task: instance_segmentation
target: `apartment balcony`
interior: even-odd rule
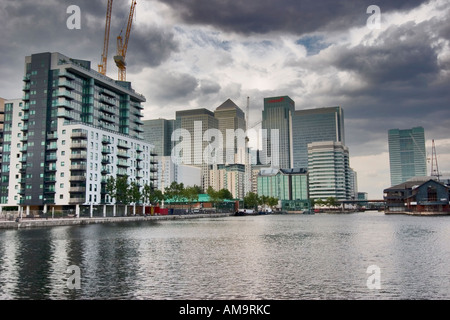
[[[53,151],[58,149],[58,145],[55,143],[50,143],[52,144],[48,144],[46,147],[46,150],[49,151]]]
[[[47,166],[45,169],[46,172],[56,172],[57,170],[56,165],[52,166]]]
[[[107,145],[107,144],[111,144],[111,140],[104,138],[102,140],[102,144]]]
[[[65,110],[63,110],[59,109],[58,112],[57,116],[60,117],[65,118],[71,120],[79,120],[79,114]]]
[[[24,132],[29,130],[29,128],[28,124],[24,124],[21,129],[21,131],[23,131]]]
[[[52,194],[56,193],[55,188],[54,190],[54,185],[52,188],[48,187],[49,188],[44,188],[44,193],[47,194]]]
[[[69,201],[70,206],[71,205],[84,204],[85,202],[85,197],[71,197]]]
[[[45,176],[44,178],[44,182],[47,183],[55,183],[56,181],[56,175],[51,175],[49,176]]]
[[[116,113],[116,109],[112,107],[102,104],[100,104],[99,109],[104,112],[110,114],[115,115]]]
[[[87,149],[88,144],[86,143],[88,142],[84,141],[82,142],[72,143],[71,145],[71,149]]]
[[[104,114],[100,114],[99,116],[99,120],[100,119],[107,122],[111,123],[115,123],[115,119],[112,116]]]
[[[86,160],[87,158],[87,153],[83,152],[85,153],[79,153],[71,154],[71,155],[70,159],[73,160]]]
[[[120,167],[129,167],[128,161],[126,161],[118,160],[117,162],[117,166]]]
[[[71,175],[69,180],[72,182],[82,182],[86,181],[86,176],[82,175],[73,175],[72,177]]]
[[[30,83],[25,83],[23,87],[23,91],[27,91],[30,90],[31,86]]]
[[[87,170],[87,166],[85,165],[72,165],[70,168],[71,171],[85,171]]]
[[[47,156],[46,157],[46,161],[51,162],[56,161],[58,160],[56,155],[49,155]]]
[[[111,164],[111,162],[109,158],[107,157],[102,157],[102,161],[100,162],[104,165],[109,164]]]
[[[75,85],[72,82],[68,81],[64,81],[59,83],[59,87],[65,87],[73,90],[75,89]]]
[[[111,173],[109,169],[107,167],[103,166],[102,165],[101,173],[102,175],[106,175]]]
[[[130,149],[130,147],[126,141],[120,140],[119,139],[118,146],[119,148],[128,149]]]
[[[77,187],[71,187],[69,190],[70,193],[85,193],[86,191],[86,187],[82,186],[84,187],[79,186]]]
[[[66,71],[62,71],[59,73],[59,77],[64,77],[70,79],[76,79],[76,76],[75,75],[70,73]]]
[[[29,111],[30,109],[30,104],[27,102],[26,102],[23,104],[22,111]]]
[[[99,98],[99,102],[100,101],[112,106],[116,106],[116,100],[112,98],[107,97],[103,95],[102,94]]]
[[[73,93],[69,91],[65,90],[58,90],[58,92],[56,94],[57,97],[60,98],[66,98],[72,100],[75,98]]]
[[[18,150],[23,153],[27,152],[28,148],[29,147],[25,145],[23,146]]]
[[[156,168],[152,168],[151,167],[150,172],[154,173],[158,172],[158,169]]]
[[[57,133],[52,133],[54,134],[47,134],[47,140],[57,140],[58,138],[58,137]]]
[[[134,118],[133,122],[140,125],[144,125],[144,122],[139,118],[135,119]]]
[[[127,176],[128,174],[127,170],[125,169],[119,169],[117,172],[117,176]]]
[[[111,150],[105,147],[103,148],[102,149],[102,154],[111,154]]]
[[[72,139],[77,138],[82,139],[86,139],[88,138],[88,134],[85,132],[73,132],[71,136]]]
[[[27,101],[30,100],[30,96],[29,93],[27,93],[23,95],[22,98],[23,101]]]
[[[127,152],[122,151],[118,151],[117,153],[117,157],[126,158],[130,158],[130,157]]]
[[[30,74],[28,74],[23,77],[23,81],[27,81],[26,82],[30,81]]]
[[[22,122],[23,121],[28,121],[29,119],[29,114],[27,113],[25,114],[21,117]]]

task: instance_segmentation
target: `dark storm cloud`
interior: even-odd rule
[[[278,1],[268,0],[250,0],[246,1],[226,0],[158,0],[171,6],[179,15],[182,20],[188,23],[210,25],[226,31],[248,34],[255,33],[267,33],[273,31],[287,32],[295,34],[303,34],[318,31],[332,31],[343,30],[356,25],[365,25],[368,18],[366,11],[369,6],[375,4],[379,6],[384,13],[394,10],[407,10],[428,1],[424,0],[400,0],[396,1],[386,0],[365,0],[354,1],[334,0],[321,1],[313,0],[282,0]]]
[[[134,30],[130,38],[128,51],[131,53],[127,58],[127,62],[130,66],[130,71],[138,71],[146,66],[153,67],[159,66],[163,62],[167,60],[173,52],[177,52],[179,50],[179,46],[174,38],[174,34],[160,28],[154,26],[152,27],[144,27]]]
[[[74,58],[92,61],[92,68],[96,70],[102,54],[106,15],[107,1],[74,0],[42,1],[21,0],[21,1],[6,0],[0,3],[0,20],[2,24],[0,31],[0,38],[2,42],[0,49],[0,69],[3,75],[12,74],[14,78],[0,78],[1,96],[11,99],[21,94],[21,78],[23,74],[25,56],[41,52],[58,52]],[[172,51],[177,50],[177,44],[174,39],[173,33],[153,27],[145,27],[141,29],[135,22],[132,32],[128,50],[127,60],[130,72],[137,71],[147,66],[157,66],[167,59]],[[113,61],[113,57],[116,53],[116,39],[122,29],[125,30],[130,8],[130,1],[114,1],[112,15],[109,50],[108,72],[116,68]],[[66,25],[67,19],[72,15],[67,13],[67,8],[71,5],[77,5],[81,12],[81,30],[69,30]],[[11,84],[18,83],[17,87]]]
[[[376,86],[388,83],[402,81],[412,82],[413,81],[419,81],[428,75],[435,75],[439,70],[436,48],[433,48],[432,43],[434,36],[427,31],[428,22],[417,25],[413,22],[409,22],[399,27],[395,26],[390,27],[376,43],[370,46],[360,45],[340,51],[337,56],[334,64],[338,69],[350,71],[357,73],[372,85]]]

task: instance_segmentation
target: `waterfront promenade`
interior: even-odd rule
[[[72,226],[96,224],[109,223],[145,222],[152,221],[175,220],[191,219],[210,218],[218,218],[230,216],[230,213],[209,213],[207,214],[196,214],[174,215],[146,216],[109,217],[98,218],[68,218],[46,219],[38,218],[40,219],[23,219],[19,221],[0,221],[0,229],[11,229],[34,228],[52,227],[61,226]]]

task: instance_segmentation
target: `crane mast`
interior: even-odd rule
[[[122,37],[122,30],[120,34],[117,38],[117,54],[114,58],[116,64],[118,68],[118,81],[126,81],[126,56],[128,45],[129,38],[130,36],[135,9],[137,2],[134,0],[132,0],[129,17],[126,32],[124,40]]]
[[[107,10],[106,15],[106,21],[105,30],[104,41],[103,50],[101,58],[101,64],[98,65],[98,70],[100,74],[106,75],[107,69],[107,64],[109,45],[110,28],[111,24],[112,8],[113,0],[108,0]]]

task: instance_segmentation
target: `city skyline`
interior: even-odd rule
[[[143,105],[144,120],[159,118],[173,118],[174,111],[205,107],[212,111],[220,103],[230,98],[242,108],[250,96],[250,126],[260,120],[264,97],[290,95],[299,110],[340,105],[346,112],[346,144],[351,152],[351,163],[358,175],[359,190],[369,192],[369,198],[383,198],[382,190],[390,185],[388,142],[388,129],[422,126],[427,133],[426,149],[431,155],[431,140],[435,139],[440,170],[444,173],[450,171],[449,107],[450,95],[447,89],[450,82],[449,28],[450,4],[445,1],[377,1],[381,11],[381,30],[367,28],[369,0],[355,6],[343,1],[325,1],[320,3],[300,2],[291,5],[288,12],[283,1],[263,4],[209,1],[207,5],[201,2],[139,1],[128,53],[128,79],[136,90],[148,99]],[[22,97],[23,58],[37,52],[56,52],[91,61],[94,66],[100,61],[107,1],[63,1],[56,3],[43,1],[36,5],[28,1],[4,1],[0,6],[0,17],[4,23],[0,35],[4,41],[1,52],[3,58],[1,62],[0,98],[14,99]],[[116,2],[113,9],[108,75],[116,80],[117,70],[112,59],[114,39],[119,33],[129,9],[129,2]],[[81,12],[81,30],[68,30],[65,24],[69,16],[66,11],[68,5],[79,5]]]

